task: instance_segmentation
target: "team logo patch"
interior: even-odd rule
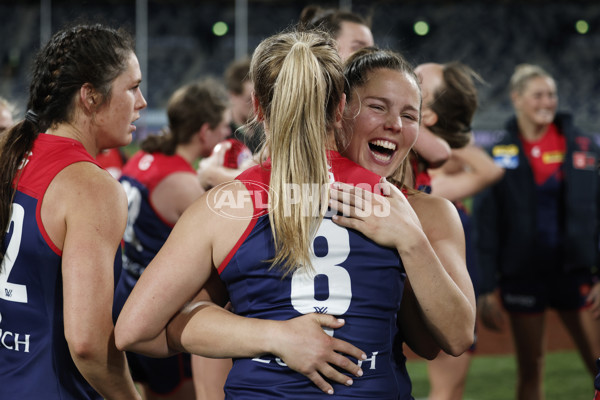
[[[597,161],[594,153],[588,152],[573,152],[573,167],[576,169],[591,170],[595,169]]]
[[[514,169],[518,167],[519,163],[518,157],[519,151],[518,147],[512,143],[508,145],[497,145],[492,148],[492,155],[495,163],[501,167],[508,169]]]

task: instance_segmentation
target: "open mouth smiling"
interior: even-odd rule
[[[368,143],[370,151],[377,160],[384,162],[386,162],[390,160],[395,152],[397,147],[396,144],[386,140],[379,139],[377,140],[373,140]]]

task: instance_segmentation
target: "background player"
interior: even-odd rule
[[[227,95],[221,84],[214,80],[205,80],[187,84],[173,93],[167,106],[168,128],[160,134],[148,136],[141,144],[141,148],[125,166],[120,180],[127,194],[129,206],[128,222],[124,237],[123,271],[115,295],[115,313],[119,311],[145,268],[155,256],[169,235],[172,228],[186,208],[204,193],[193,166],[198,159],[209,155],[215,145],[230,135],[230,113]],[[161,398],[194,399],[195,395],[189,354],[181,354],[165,359],[152,358],[128,352],[128,358],[133,377],[143,388],[145,399]]]
[[[4,98],[0,97],[0,133],[1,133],[10,128],[14,124],[13,115],[15,111],[13,105],[9,101]]]
[[[479,274],[473,247],[470,216],[464,201],[502,177],[503,169],[495,164],[487,153],[473,144],[473,135],[471,131],[471,123],[478,105],[476,82],[482,82],[481,78],[468,66],[459,62],[452,62],[444,64],[429,63],[418,65],[415,70],[420,77],[423,94],[423,109],[420,134],[427,131],[447,141],[452,149],[449,159],[439,168],[427,170],[431,180],[432,194],[446,198],[455,204],[461,218],[465,235],[467,268],[477,296]],[[429,399],[434,400],[461,400],[463,396],[472,353],[475,349],[475,344],[470,350],[455,358],[443,352],[428,364],[430,387]]]
[[[599,153],[593,139],[574,126],[571,116],[557,112],[558,102],[556,83],[547,71],[536,65],[523,64],[516,67],[510,81],[510,94],[515,114],[506,124],[506,134],[492,149],[492,155],[497,164],[507,170],[501,180],[476,198],[475,208],[478,254],[482,272],[480,304],[482,323],[493,329],[501,329],[504,323],[494,291],[498,286],[504,308],[508,311],[518,364],[517,399],[542,400],[543,362],[545,351],[544,330],[545,312],[548,307],[554,308],[575,343],[586,366],[593,377],[597,373],[595,361],[600,352],[598,327],[600,314],[600,284],[594,278],[592,268],[598,265],[598,247],[600,186],[597,168]]]

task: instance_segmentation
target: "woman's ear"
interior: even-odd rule
[[[520,108],[519,105],[520,95],[518,91],[514,90],[510,92],[510,97],[514,107],[516,109]]]
[[[91,84],[87,83],[81,86],[79,94],[80,102],[85,110],[90,113],[94,112],[99,104],[99,98],[97,93]]]
[[[438,119],[438,114],[433,111],[429,108],[427,107],[422,110],[421,120],[423,126],[429,127],[433,126],[437,123]]]
[[[264,115],[261,108],[258,100],[256,96],[254,91],[253,90],[251,94],[252,100],[252,104],[254,113],[257,117],[257,121],[262,122],[263,122],[264,118]]]
[[[343,93],[339,104],[338,105],[336,113],[335,124],[335,128],[340,129],[342,129],[343,116],[345,107],[346,105],[346,95],[347,94]]]

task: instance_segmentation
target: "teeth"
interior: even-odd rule
[[[396,145],[393,143],[386,140],[382,140],[380,139],[370,142],[373,144],[387,149],[395,151],[396,149]]]
[[[391,155],[384,155],[379,153],[371,152],[371,153],[374,157],[380,161],[388,161],[391,159]]]

